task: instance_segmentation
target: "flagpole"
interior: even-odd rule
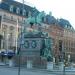
[[[18,33],[18,26],[19,28],[18,23],[18,19],[17,21],[16,32],[16,55],[18,51],[17,49],[17,45]]]
[[[2,34],[3,35],[2,30],[2,15],[1,17],[1,36]],[[3,40],[1,40],[1,50],[3,47]],[[2,37],[3,37],[3,36],[2,36]]]

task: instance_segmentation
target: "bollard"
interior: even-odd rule
[[[28,60],[27,63],[27,68],[32,68],[32,61]]]
[[[53,70],[53,62],[47,62],[47,70]]]

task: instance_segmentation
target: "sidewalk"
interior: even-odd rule
[[[39,71],[52,72],[63,72],[63,70],[59,69],[54,69],[50,70],[46,69],[43,69],[31,68],[20,67],[20,69],[23,70],[30,70],[35,71]],[[18,69],[19,67],[10,67],[7,65],[0,63],[0,67],[13,69]],[[65,72],[75,72],[75,68],[67,68],[69,67],[65,68]]]
[[[0,62],[0,66],[5,66],[7,64]]]

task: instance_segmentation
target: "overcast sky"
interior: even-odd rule
[[[25,2],[26,3],[27,3],[31,5],[36,7],[39,11],[43,11],[43,10],[47,13],[49,13],[51,11],[53,16],[55,16],[57,18],[63,18],[69,20],[72,25],[74,28],[75,30],[75,0],[24,0]],[[17,0],[15,1],[23,2],[23,0]]]

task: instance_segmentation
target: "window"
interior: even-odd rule
[[[26,14],[26,10],[23,10],[23,16],[27,15]]]
[[[19,14],[20,12],[20,10],[17,6],[16,13]]]
[[[10,30],[14,30],[14,27],[12,26],[10,26]]]
[[[11,20],[13,20],[13,16],[11,16]]]
[[[3,18],[5,19],[6,18],[6,14],[4,14]]]
[[[13,5],[10,6],[10,11],[13,12]]]
[[[23,21],[24,24],[26,22],[24,18]]]
[[[7,25],[3,25],[3,30],[6,30],[7,29]]]
[[[12,33],[9,33],[9,41],[12,41]]]
[[[28,18],[28,11],[26,11],[26,15]]]
[[[31,15],[31,12],[29,10],[28,17],[32,16]]]
[[[65,28],[67,28],[67,25],[65,25]]]

